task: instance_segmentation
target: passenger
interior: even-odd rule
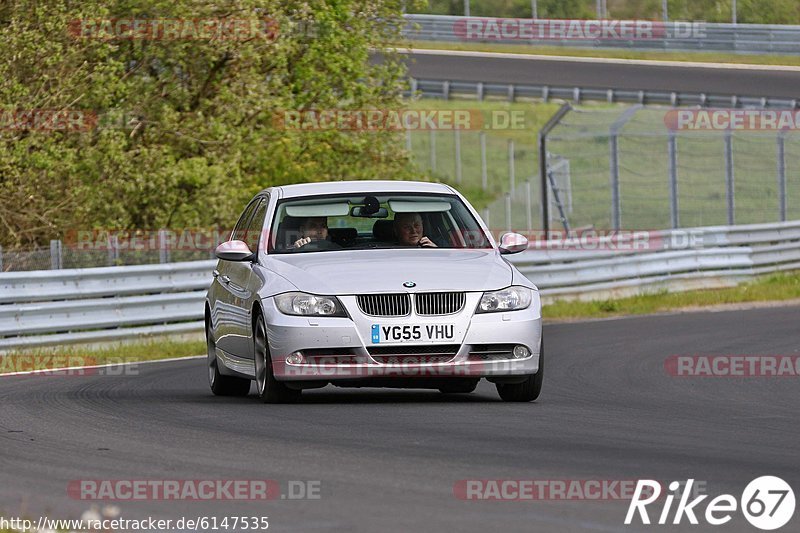
[[[399,244],[407,246],[432,247],[438,247],[429,238],[423,235],[423,224],[421,215],[418,213],[396,213],[393,224],[394,233],[397,239]]]
[[[339,246],[329,240],[327,220],[327,217],[309,217],[304,219],[299,228],[301,238],[293,243],[292,248],[300,248],[313,242],[329,247],[333,246],[338,248]]]

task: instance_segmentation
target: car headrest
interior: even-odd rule
[[[393,228],[393,221],[391,220],[380,219],[375,221],[372,232],[375,239],[382,242],[392,242],[396,240]]]

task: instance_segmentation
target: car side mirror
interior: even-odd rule
[[[231,240],[221,243],[215,250],[215,254],[218,259],[229,261],[240,262],[250,260],[253,258],[254,254],[245,242],[240,240]]]
[[[528,239],[522,235],[510,232],[502,235],[500,244],[499,245],[500,254],[512,254],[522,252],[528,248]]]

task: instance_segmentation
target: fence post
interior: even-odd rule
[[[117,235],[109,235],[108,240],[108,249],[107,260],[108,266],[112,266],[116,265],[119,259],[119,246],[118,239]]]
[[[164,229],[160,229],[158,232],[159,254],[159,262],[163,264],[164,263],[168,263],[170,258],[169,255],[167,236],[167,231]]]
[[[546,141],[549,133],[571,109],[570,103],[565,103],[548,121],[543,128],[539,131],[537,139],[538,143],[540,179],[541,183],[540,200],[543,233],[546,241],[549,228],[549,218],[548,175],[547,152]]]
[[[511,214],[511,194],[506,193],[505,198],[505,214],[506,230],[510,232],[512,227]]]
[[[725,167],[726,187],[727,221],[727,225],[734,225],[735,221],[735,208],[734,185],[734,170],[733,159],[732,134],[730,130],[726,130],[724,139],[725,143]]]
[[[677,170],[677,138],[674,131],[670,131],[668,139],[668,162],[669,184],[671,227],[676,230],[679,226],[678,193]]]
[[[777,135],[777,158],[779,210],[780,221],[782,222],[786,221],[786,211],[787,207],[786,200],[786,170],[785,147],[785,130],[780,130]]]
[[[429,141],[430,151],[430,162],[431,172],[436,172],[436,145],[435,130],[431,129],[429,132],[430,142]]]
[[[481,131],[479,135],[480,141],[481,169],[481,177],[482,189],[485,191],[488,187],[487,157],[486,144],[486,136],[485,132]]]
[[[50,240],[50,249],[51,269],[54,270],[63,268],[62,245],[61,240]]]
[[[532,210],[531,199],[532,195],[531,182],[529,178],[525,183],[526,209],[526,219],[527,231],[530,233],[532,230]]]
[[[405,137],[406,143],[406,149],[411,155],[412,149],[411,129],[406,129]]]
[[[455,160],[456,170],[456,183],[460,184],[462,180],[462,172],[461,149],[461,140],[460,129],[456,128],[454,130]]]
[[[614,130],[609,137],[610,159],[610,179],[612,198],[612,228],[619,231],[621,224],[621,202],[620,198],[619,167],[618,133]]]
[[[484,208],[482,215],[484,221],[487,227],[491,232],[490,221],[490,210],[488,206]]]
[[[0,248],[0,272],[3,272],[3,250],[1,245]]]
[[[610,169],[610,180],[612,196],[612,229],[617,230],[621,229],[621,200],[619,176],[619,151],[618,146],[619,136],[619,132],[624,126],[635,114],[643,106],[640,104],[629,108],[613,123],[609,129]]]
[[[508,145],[508,154],[509,170],[510,192],[511,196],[515,194],[515,176],[514,141],[509,138]]]

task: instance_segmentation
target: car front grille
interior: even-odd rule
[[[454,314],[460,312],[463,308],[465,304],[465,293],[461,292],[441,292],[439,293],[419,293],[415,294],[415,301],[417,314],[424,316],[434,316]]]
[[[400,346],[368,347],[368,352],[373,359],[380,363],[387,364],[408,364],[431,363],[444,363],[449,361],[454,358],[459,349],[459,345],[436,345],[408,346],[402,345]]]
[[[410,298],[408,294],[402,293],[397,294],[380,294],[358,295],[357,298],[358,308],[366,315],[373,316],[396,317],[409,315],[411,310]]]

